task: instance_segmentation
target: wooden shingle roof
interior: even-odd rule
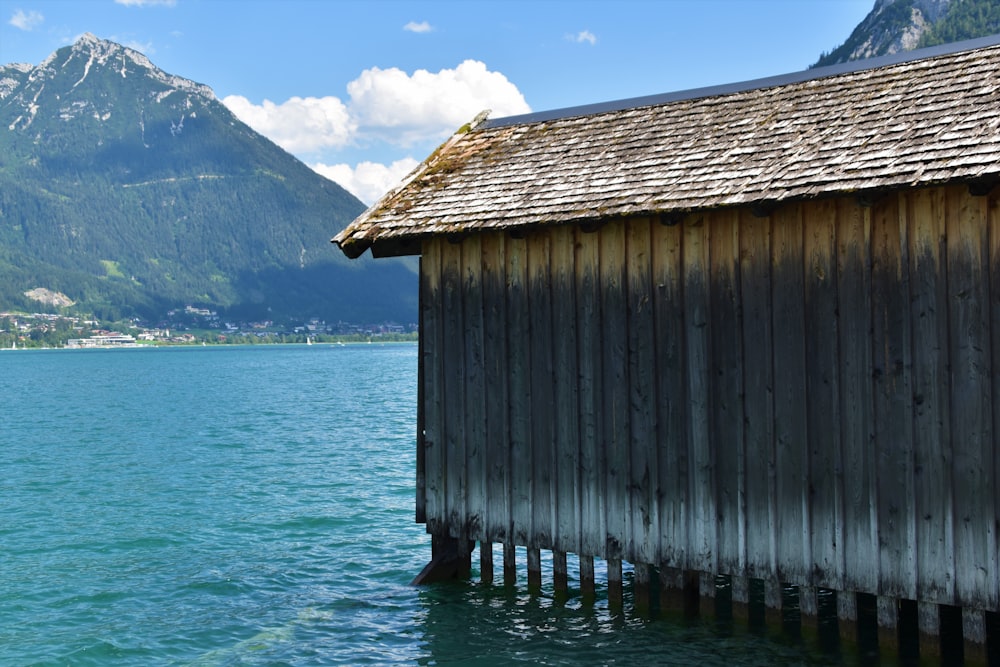
[[[863,63],[864,69],[828,68],[745,84],[583,108],[481,122],[456,133],[405,180],[333,239],[350,258],[371,247],[374,255],[416,254],[421,237],[579,222],[594,222],[620,216],[685,213],[696,209],[761,204],[821,196],[957,181],[1000,180],[1000,35]]]

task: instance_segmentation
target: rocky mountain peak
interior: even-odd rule
[[[990,16],[997,14],[998,4],[997,0],[875,0],[873,9],[855,29],[844,43],[831,52],[823,54],[814,66],[821,66],[891,54],[945,41],[952,41],[990,34],[995,27]],[[962,20],[956,20],[957,15],[962,15]]]
[[[0,100],[10,109],[18,108],[19,112],[9,130],[25,130],[31,126],[38,109],[45,105],[59,105],[66,109],[64,119],[78,115],[85,107],[96,119],[112,114],[116,96],[108,96],[108,79],[126,80],[133,79],[133,84],[144,88],[151,97],[150,103],[159,103],[172,93],[181,92],[186,98],[182,104],[191,106],[192,98],[200,98],[201,102],[217,100],[211,88],[184,78],[168,74],[157,67],[142,53],[108,40],[103,40],[90,33],[86,33],[71,45],[57,50],[37,66],[13,64],[0,68]],[[137,79],[142,79],[153,85],[138,84]]]

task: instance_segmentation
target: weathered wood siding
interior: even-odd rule
[[[647,217],[623,220],[592,230],[563,226],[540,229],[520,238],[493,232],[424,242],[421,272],[422,322],[418,515],[432,533],[703,572],[740,575],[988,610],[1000,609],[998,548],[1000,399],[1000,208],[995,197],[973,196],[964,185],[892,193],[868,208],[849,198],[787,204],[763,218],[739,208],[692,214],[674,226]]]

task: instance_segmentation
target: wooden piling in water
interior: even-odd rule
[[[605,563],[607,576],[604,589],[609,612],[620,613],[629,589],[633,602],[632,611],[643,616],[680,613],[727,624],[736,623],[754,631],[778,632],[796,640],[820,641],[820,648],[842,651],[841,642],[861,652],[863,661],[872,659],[868,651],[876,651],[885,657],[897,656],[906,663],[919,659],[921,664],[968,665],[993,665],[1000,653],[1000,620],[995,613],[841,591],[784,585],[762,580],[656,567],[649,564],[633,564],[630,586],[622,575],[625,564],[611,560]],[[551,590],[538,567],[533,550],[525,550],[526,567],[532,579],[525,584],[529,593],[564,599],[568,595],[578,595],[586,602],[594,602],[597,585],[592,557],[576,557],[578,571],[570,572],[566,553],[553,551]],[[480,563],[491,561],[492,544],[480,545]],[[575,593],[568,583],[573,578],[580,584]]]

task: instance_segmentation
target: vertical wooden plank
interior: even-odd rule
[[[709,335],[710,315],[710,295],[708,219],[698,218],[684,225],[683,247],[685,371],[688,418],[686,433],[688,437],[689,509],[687,513],[688,557],[686,568],[706,573],[714,573],[716,568],[716,517],[713,460],[709,435],[710,399],[708,378],[710,341]]]
[[[715,484],[717,573],[742,575],[746,565],[745,503],[744,408],[742,400],[743,353],[742,349],[739,262],[739,212],[733,209],[716,212],[709,223],[710,323],[708,329],[710,341],[708,385],[711,397],[709,427],[711,454],[715,470]]]
[[[955,586],[958,605],[982,609],[996,608],[997,557],[996,552],[997,519],[994,496],[996,492],[992,472],[994,458],[988,274],[988,247],[986,203],[982,197],[971,197],[964,186],[947,187],[948,280],[950,332],[950,355],[952,386],[951,408],[954,461],[953,470],[955,525]]]
[[[654,307],[656,348],[655,375],[657,382],[656,393],[657,486],[660,499],[658,513],[660,521],[658,553],[654,562],[671,569],[680,569],[687,566],[687,542],[688,480],[686,415],[687,407],[685,378],[683,301],[682,226],[654,225],[652,231],[652,269],[655,288]]]
[[[517,545],[528,545],[531,530],[532,512],[532,471],[530,417],[530,339],[528,303],[527,240],[508,237],[506,241],[505,270],[507,281],[507,329],[509,435],[510,441],[511,517],[510,540]]]
[[[631,220],[627,223],[625,244],[627,276],[628,334],[629,422],[630,427],[629,454],[628,512],[631,518],[631,536],[632,548],[627,558],[636,563],[655,563],[659,538],[655,396],[655,338],[653,312],[651,243],[652,239],[650,220],[643,218]]]
[[[838,267],[837,271],[840,324],[838,330],[840,349],[840,366],[841,442],[844,475],[844,545],[845,582],[841,589],[877,595],[879,551],[877,527],[876,466],[874,447],[872,378],[871,229],[871,208],[844,203],[841,209],[837,233],[838,253]]]
[[[581,501],[580,506],[581,515],[580,556],[603,556],[605,547],[604,492],[603,458],[600,444],[601,418],[604,402],[600,389],[602,369],[601,360],[602,351],[600,329],[601,310],[600,295],[600,250],[599,235],[576,229],[575,272],[577,303],[577,329],[579,390],[580,484]]]
[[[555,473],[557,494],[555,499],[556,531],[553,542],[559,551],[579,553],[580,547],[580,505],[582,498],[580,487],[580,470],[579,403],[577,357],[577,307],[575,295],[575,233],[571,226],[559,226],[551,230],[553,325],[553,350],[555,393],[555,448],[556,456]]]
[[[415,488],[415,523],[426,523],[426,485],[425,458],[426,442],[425,438],[426,400],[426,373],[425,358],[427,343],[424,336],[425,326],[425,308],[430,297],[423,259],[420,257],[418,273],[419,277],[418,300],[418,347],[416,440],[415,467],[416,471]]]
[[[741,219],[740,244],[740,284],[743,307],[742,330],[744,355],[743,362],[745,421],[744,430],[746,477],[747,576],[763,579],[776,573],[776,544],[777,510],[775,494],[776,488],[776,465],[774,443],[774,384],[772,356],[776,353],[774,346],[771,306],[772,279],[771,274],[771,219],[744,214]]]
[[[466,540],[487,540],[485,530],[490,504],[486,480],[486,406],[488,386],[485,381],[485,343],[481,235],[472,235],[461,242],[462,297],[463,348],[452,348],[452,353],[464,353],[464,442],[466,485],[467,491],[463,533]]]
[[[810,517],[812,584],[807,587],[807,595],[815,595],[814,586],[838,589],[843,587],[843,554],[841,550],[843,525],[842,500],[843,477],[840,453],[839,359],[838,348],[839,306],[837,290],[836,231],[838,212],[837,201],[831,199],[803,204],[805,225],[804,230],[803,275],[805,290],[806,381]]]
[[[777,552],[777,576],[781,581],[796,584],[808,584],[811,578],[808,565],[811,561],[810,548],[808,434],[807,430],[805,344],[803,254],[803,227],[801,205],[791,204],[778,209],[773,216],[772,237],[772,265],[775,399],[774,403],[776,460]]]
[[[467,504],[466,438],[465,409],[465,358],[463,353],[465,328],[463,303],[462,244],[446,243],[441,245],[442,257],[442,278],[441,299],[443,311],[442,362],[443,376],[446,489],[447,525],[448,534],[454,538],[465,539],[464,534]]]
[[[924,602],[952,604],[954,599],[954,560],[951,472],[952,465],[948,381],[948,304],[945,257],[946,232],[944,191],[939,188],[917,190],[910,195],[907,207],[911,304],[914,465],[914,485],[916,508],[916,556],[918,596]]]
[[[484,351],[485,363],[484,380],[488,397],[486,404],[486,474],[486,490],[489,500],[489,508],[485,515],[486,538],[500,543],[507,541],[512,520],[510,504],[511,481],[510,448],[508,412],[509,396],[508,383],[506,294],[507,290],[505,267],[505,236],[501,233],[489,233],[482,236],[482,263]]]
[[[554,422],[555,417],[554,386],[552,300],[550,273],[550,236],[547,230],[533,234],[528,245],[528,265],[527,272],[529,288],[528,300],[530,376],[529,396],[532,500],[531,505],[532,524],[529,534],[529,546],[548,549],[553,547],[555,483],[557,479],[554,468],[556,455],[555,449]]]
[[[600,444],[604,451],[606,488],[605,494],[606,510],[605,522],[606,530],[605,558],[610,561],[622,558],[624,548],[628,543],[630,521],[628,500],[629,464],[629,383],[627,359],[627,312],[625,254],[625,227],[622,221],[603,226],[599,231],[602,316],[601,322],[602,366],[602,411]]]
[[[422,351],[421,363],[424,370],[424,401],[422,405],[424,416],[424,512],[427,531],[433,534],[442,534],[446,526],[445,479],[446,475],[445,436],[443,381],[443,311],[441,283],[442,277],[442,240],[432,240],[423,244],[421,265]]]
[[[872,270],[873,352],[875,444],[877,455],[877,468],[880,595],[893,599],[916,599],[916,589],[913,469],[913,440],[910,319],[908,263],[905,220],[905,199],[901,195],[890,197],[874,206],[872,216]]]
[[[987,198],[987,223],[989,239],[990,293],[991,350],[992,354],[992,395],[995,400],[1000,398],[1000,193],[995,188],[991,196]],[[994,515],[1000,518],[1000,491],[997,487],[1000,483],[1000,408],[993,406],[993,460],[991,468],[988,463],[984,462],[988,469],[992,470],[994,510]],[[1000,533],[993,533],[992,557],[987,562],[993,573],[994,588],[988,592],[994,602],[988,608],[994,611],[987,614],[987,620],[997,619],[996,611],[1000,611]],[[1000,657],[1000,631],[995,634],[993,651]]]

